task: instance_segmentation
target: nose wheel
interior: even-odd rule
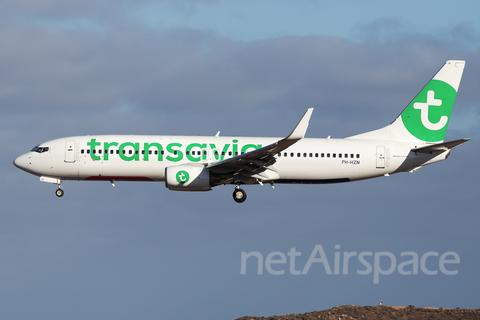
[[[61,180],[59,184],[58,182],[58,188],[55,192],[56,196],[58,197],[62,197],[64,194],[62,181],[61,183]]]
[[[245,201],[247,197],[246,192],[238,186],[237,185],[233,193],[233,198],[237,203],[241,203]]]

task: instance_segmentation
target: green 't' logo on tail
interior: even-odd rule
[[[439,80],[431,80],[401,114],[402,120],[406,128],[412,135],[421,140],[428,142],[436,142],[444,140],[445,135],[455,99],[457,92],[451,85]]]

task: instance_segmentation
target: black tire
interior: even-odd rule
[[[233,198],[237,203],[241,203],[245,201],[247,197],[246,193],[243,189],[239,188],[237,189],[235,189],[233,193]]]
[[[57,189],[55,193],[57,197],[62,197],[64,195],[64,191],[63,190],[59,188],[60,189]]]

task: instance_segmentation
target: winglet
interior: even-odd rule
[[[304,137],[306,132],[313,109],[314,108],[309,108],[289,136],[271,144],[255,150],[234,157],[219,161],[210,163],[205,167],[210,169],[215,167],[236,168],[235,170],[239,170],[245,167],[246,164],[253,163],[258,167],[264,168],[266,164],[270,165],[276,162],[274,155],[286,149],[300,140]],[[225,172],[220,170],[219,172]]]
[[[309,108],[293,130],[288,137],[287,137],[283,140],[299,140],[303,138],[304,137],[308,127],[310,118],[312,114],[314,108]]]

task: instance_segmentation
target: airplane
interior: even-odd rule
[[[465,61],[449,60],[444,65],[392,123],[380,129],[340,139],[330,138],[304,138],[314,108],[308,109],[291,133],[285,138],[251,137],[221,137],[218,133],[214,136],[109,135],[77,136],[58,139],[39,144],[29,152],[14,159],[15,166],[27,172],[40,177],[40,181],[57,184],[56,195],[61,198],[64,194],[62,180],[110,181],[114,187],[116,181],[163,181],[168,189],[178,191],[208,191],[219,185],[234,185],[233,199],[238,203],[244,202],[247,196],[241,185],[286,184],[329,184],[355,181],[390,175],[395,173],[415,171],[423,166],[444,160],[449,156],[451,149],[469,140],[465,139],[443,142],[464,68]]]

